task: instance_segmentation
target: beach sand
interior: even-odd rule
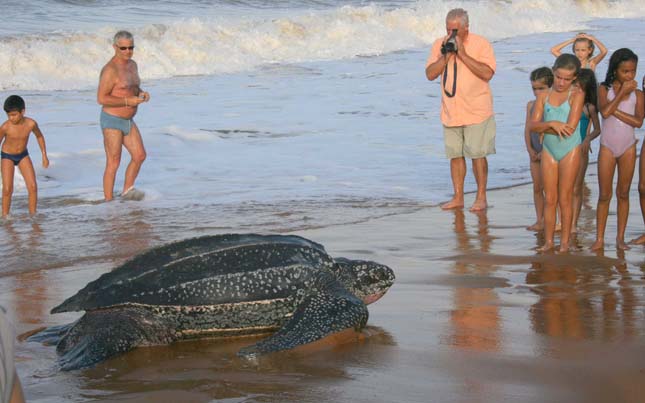
[[[594,240],[597,187],[594,165],[589,167],[587,207],[582,208],[578,249],[568,254],[537,254],[534,249],[542,243],[541,236],[524,228],[535,220],[530,185],[489,191],[489,210],[475,214],[466,210],[444,211],[435,206],[363,222],[297,231],[300,235],[324,244],[331,255],[374,260],[393,267],[398,278],[384,298],[371,305],[369,325],[361,335],[352,334],[296,351],[269,355],[252,362],[236,358],[236,351],[254,339],[200,340],[139,349],[87,370],[61,373],[54,370],[55,348],[28,342],[18,343],[17,363],[28,401],[79,401],[90,400],[203,402],[208,401],[381,402],[491,402],[510,401],[533,402],[639,402],[645,395],[645,306],[645,249],[639,246],[623,253],[614,250],[615,222],[615,200],[610,211],[605,254],[591,253],[588,248]],[[110,261],[80,261],[73,266],[44,269],[3,277],[0,283],[0,303],[10,309],[19,332],[73,320],[77,314],[49,315],[48,310],[111,267]],[[644,230],[635,185],[631,193],[631,209],[627,238],[632,240]],[[472,203],[473,194],[467,195],[466,204]]]

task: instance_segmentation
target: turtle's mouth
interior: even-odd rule
[[[363,302],[367,305],[368,305],[375,302],[381,298],[385,293],[385,291],[377,293],[368,295],[363,300]]]

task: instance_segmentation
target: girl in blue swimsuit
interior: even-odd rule
[[[545,223],[545,242],[539,251],[548,251],[554,248],[554,238],[556,219],[556,204],[560,208],[562,224],[560,252],[568,252],[571,232],[572,216],[572,197],[575,180],[579,170],[581,137],[579,123],[584,104],[584,92],[573,85],[580,71],[580,62],[577,57],[571,54],[562,54],[556,60],[552,69],[554,74],[554,85],[550,91],[538,95],[531,120],[530,130],[544,134],[541,162],[541,169],[545,193],[544,219]]]

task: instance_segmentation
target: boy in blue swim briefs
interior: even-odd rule
[[[9,213],[13,189],[15,167],[17,166],[23,176],[28,193],[29,212],[32,216],[36,213],[37,199],[37,186],[34,168],[28,153],[27,146],[29,136],[33,131],[42,153],[42,165],[46,169],[49,165],[44,137],[36,121],[25,116],[25,102],[20,96],[12,95],[5,100],[4,109],[9,119],[0,126],[1,160],[2,186],[2,218],[6,217]]]

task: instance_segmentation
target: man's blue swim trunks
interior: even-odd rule
[[[20,162],[23,159],[29,155],[28,151],[26,148],[24,151],[18,154],[11,154],[3,152],[0,152],[0,158],[3,159],[7,159],[11,160],[14,164],[14,166],[17,166]]]
[[[100,123],[101,129],[113,129],[120,130],[124,136],[129,134],[131,129],[132,123],[132,119],[126,119],[112,115],[108,114],[102,110],[100,117]]]

